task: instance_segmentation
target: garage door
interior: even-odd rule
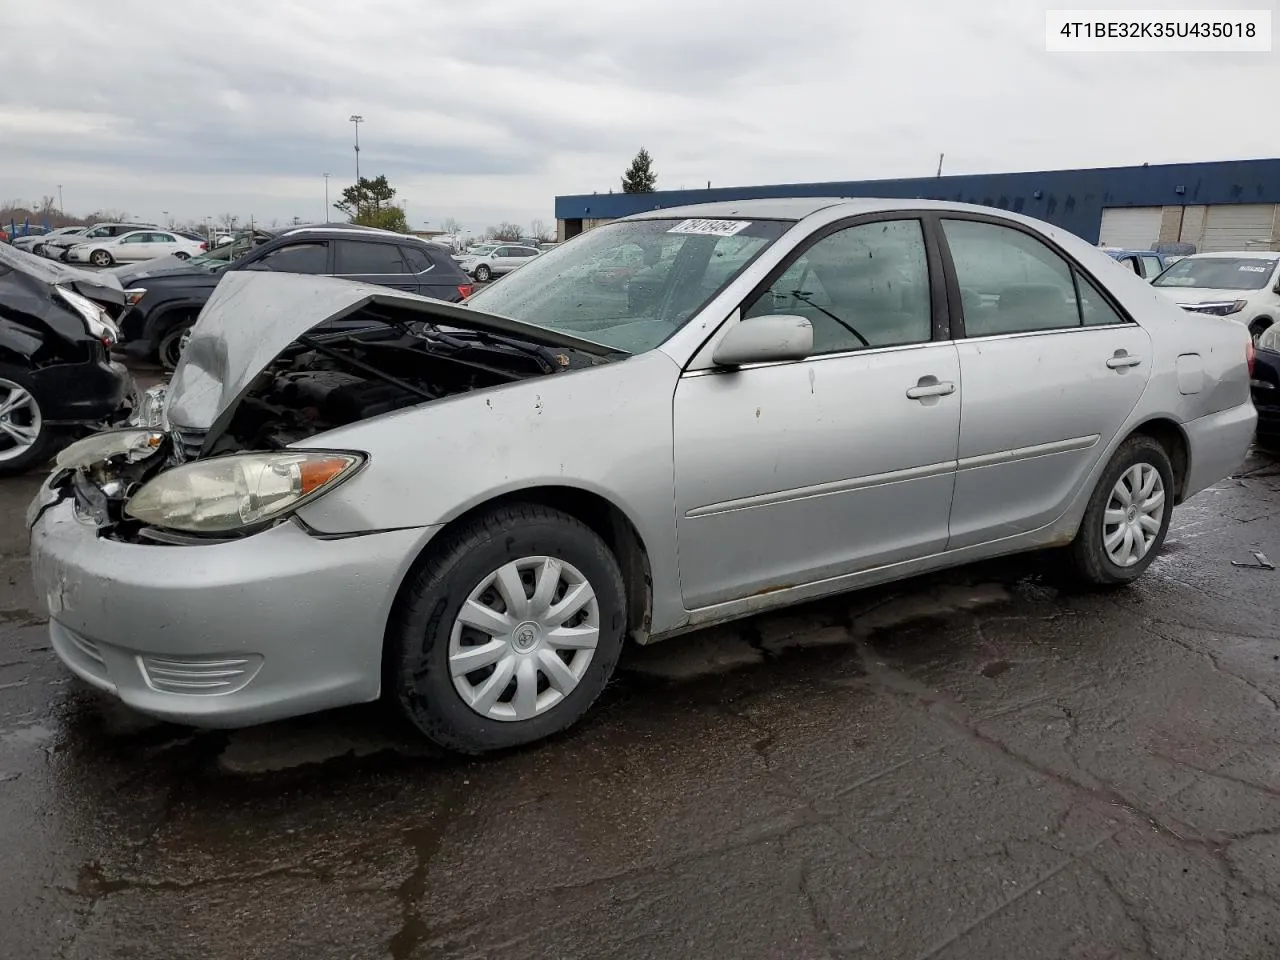
[[[1163,207],[1118,208],[1104,209],[1099,240],[1105,246],[1139,250],[1149,250],[1158,241]]]
[[[1261,250],[1270,249],[1273,242],[1274,204],[1225,204],[1208,207],[1202,252]]]

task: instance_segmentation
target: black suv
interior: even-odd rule
[[[158,359],[167,369],[175,366],[187,333],[224,272],[239,270],[257,270],[332,276],[391,287],[450,302],[460,301],[472,293],[472,282],[444,248],[407,235],[347,224],[290,227],[259,243],[231,262],[206,256],[194,257],[183,264],[118,273],[128,304],[120,322],[123,351],[141,359]]]

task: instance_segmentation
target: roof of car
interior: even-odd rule
[[[1254,250],[1252,251],[1220,251],[1200,253],[1190,255],[1184,259],[1233,258],[1239,258],[1246,257],[1251,258],[1274,259],[1280,258],[1280,252],[1264,250]]]
[[[922,210],[997,213],[1009,211],[994,211],[988,207],[958,202],[905,198],[792,197],[729,201],[682,206],[641,212],[621,219],[729,218],[748,217],[763,219],[798,220],[822,210],[838,207],[846,215],[902,210]]]

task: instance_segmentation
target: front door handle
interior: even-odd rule
[[[1123,348],[1115,351],[1114,355],[1106,361],[1107,367],[1113,369],[1122,369],[1137,366],[1142,362],[1141,357],[1130,355]]]
[[[911,399],[920,399],[945,396],[954,393],[956,388],[954,382],[945,381],[939,382],[936,377],[930,375],[920,378],[918,384],[906,390],[906,396]]]

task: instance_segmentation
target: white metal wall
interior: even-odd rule
[[[1275,240],[1274,227],[1276,212],[1276,204],[1223,204],[1209,207],[1206,216],[1203,242],[1199,247],[1200,252],[1263,250],[1271,249]]]
[[[1128,249],[1149,250],[1159,239],[1163,206],[1154,207],[1108,208],[1103,210],[1099,239],[1103,245]]]

